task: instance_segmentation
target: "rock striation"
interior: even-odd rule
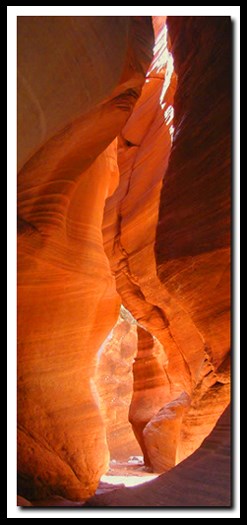
[[[118,453],[128,432],[121,419],[126,416],[128,396],[130,422],[148,465],[163,475],[143,488],[118,490],[112,501],[110,494],[94,501],[96,506],[155,506],[230,505],[229,421],[226,413],[221,417],[230,400],[230,219],[231,111],[231,23],[229,17],[167,17],[155,17],[152,26],[151,17],[97,17],[19,17],[18,22],[18,488],[20,496],[29,501],[51,501],[54,495],[65,500],[81,502],[91,497],[108,466],[109,448]],[[119,342],[112,350],[107,341],[102,367],[111,370],[112,382],[109,391],[103,380],[104,372],[96,370],[97,354],[118,319],[120,303],[130,312],[139,324],[133,328],[121,320],[114,329]],[[133,366],[133,394],[119,386],[118,377],[126,375],[129,389],[131,360],[138,349]],[[119,398],[111,404],[114,387]],[[119,431],[114,443],[114,423]],[[152,61],[153,36],[155,32],[155,43]],[[123,401],[124,411],[117,409]]]
[[[18,478],[18,493],[28,499],[42,499],[54,494],[68,499],[81,501],[94,493],[101,475],[107,470],[109,456],[104,426],[92,382],[95,371],[95,354],[118,318],[120,299],[116,292],[115,282],[104,249],[101,229],[105,199],[114,192],[119,180],[116,137],[124,125],[140,93],[152,55],[153,35],[151,18],[145,17],[18,17],[19,107],[19,123],[18,146],[20,169],[18,173]]]
[[[134,367],[134,408],[130,407],[130,419],[143,451],[147,463],[155,456],[150,427],[145,441],[143,433],[145,426],[153,417],[157,417],[162,435],[171,435],[171,421],[164,416],[172,403],[179,407],[181,396],[185,394],[189,400],[188,407],[176,420],[176,411],[173,416],[173,437],[177,447],[171,454],[165,446],[159,449],[159,468],[170,468],[196,450],[212,429],[229,402],[230,396],[230,215],[231,59],[231,24],[229,17],[167,17],[169,37],[164,27],[160,31],[160,20],[156,24],[157,34],[154,55],[141,96],[121,133],[118,148],[118,163],[120,171],[120,182],[116,191],[106,202],[103,231],[106,251],[116,278],[116,286],[123,303],[147,332],[145,344],[148,352],[148,337],[151,351],[154,335],[164,349],[163,373],[157,374],[157,384],[160,394],[156,404],[145,378],[152,374],[152,363],[147,360],[141,372],[137,374],[138,364]],[[156,405],[140,419],[140,413],[144,414],[145,398],[148,406]],[[157,461],[153,459],[153,468],[157,468]]]

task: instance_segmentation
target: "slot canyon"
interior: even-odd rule
[[[18,506],[150,507],[231,506],[230,359],[231,109],[231,17],[68,16],[18,16],[18,175],[17,179],[18,215]],[[136,479],[135,486],[131,486],[131,475]]]

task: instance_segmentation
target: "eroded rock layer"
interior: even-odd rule
[[[229,301],[230,237],[229,225],[230,215],[230,116],[231,32],[230,19],[226,17],[168,17],[169,39],[165,30],[158,32],[153,63],[150,67],[144,88],[132,114],[122,131],[118,145],[118,161],[120,172],[120,183],[116,191],[106,202],[103,231],[106,252],[116,277],[116,284],[123,303],[147,332],[158,339],[164,350],[163,373],[156,378],[160,396],[150,417],[164,435],[172,436],[176,445],[172,451],[163,445],[157,454],[157,442],[152,440],[150,425],[144,438],[144,430],[148,421],[148,409],[141,424],[139,414],[143,412],[144,400],[152,396],[152,391],[147,388],[146,379],[152,366],[146,359],[146,371],[134,378],[138,381],[139,401],[135,396],[135,410],[130,409],[130,417],[134,430],[139,425],[138,438],[145,456],[156,468],[156,455],[164,455],[158,460],[159,468],[170,468],[196,450],[211,430],[229,402],[230,394],[230,373],[229,358],[230,340]],[[170,405],[180,407],[181,394],[188,400],[182,414],[180,410],[173,411],[173,431],[168,413]],[[175,72],[169,49],[173,53]],[[172,123],[174,105],[175,119]],[[153,344],[150,336],[150,349]]]
[[[18,17],[19,107],[19,127],[18,144],[20,169],[18,176],[18,440],[19,494],[31,499],[40,499],[55,493],[71,500],[83,500],[94,493],[100,477],[107,469],[109,456],[104,427],[91,381],[94,374],[96,352],[117,320],[120,304],[109,262],[104,251],[101,229],[105,200],[116,188],[119,176],[116,153],[116,137],[125,123],[139,95],[151,57],[153,42],[151,19],[146,17]]]

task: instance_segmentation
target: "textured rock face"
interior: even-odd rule
[[[171,38],[176,70],[179,78],[175,101],[175,134],[168,169],[164,178],[161,197],[155,249],[159,276],[161,281],[172,296],[175,295],[182,306],[189,314],[201,333],[211,358],[216,367],[224,360],[229,348],[229,257],[230,229],[230,172],[231,150],[231,24],[229,18],[185,17],[182,23],[180,18],[172,18],[168,20],[169,33]],[[188,289],[193,280],[193,290]],[[193,32],[194,39],[188,39]]]
[[[112,459],[123,460],[127,461],[130,455],[140,455],[141,451],[135,438],[128,417],[133,388],[133,379],[132,366],[134,358],[137,352],[137,328],[130,315],[125,313],[120,315],[117,323],[99,352],[98,362],[96,372],[95,381],[100,400],[101,413],[106,425],[106,433],[108,446],[110,453]]]
[[[177,456],[180,440],[180,433],[184,415],[190,404],[190,399],[187,393],[184,392],[175,400],[168,403],[156,414],[152,417],[143,430],[143,439],[148,455],[149,461],[155,472],[166,472],[179,462]]]
[[[156,414],[159,409],[166,401],[166,391],[165,387],[166,381],[165,368],[165,357],[163,348],[160,344],[149,332],[138,326],[137,330],[138,338],[138,352],[133,367],[134,389],[129,412],[129,419],[132,425],[136,437],[143,451],[145,464],[151,466],[153,461],[150,461],[149,448],[143,438],[143,431],[150,419]]]
[[[153,36],[150,17],[119,17],[101,18],[19,17],[18,42],[20,73],[19,92],[19,161],[21,168],[18,175],[18,441],[19,493],[29,499],[43,498],[53,493],[72,500],[81,500],[93,494],[102,473],[107,469],[108,455],[105,432],[91,380],[94,375],[95,355],[117,319],[120,303],[115,284],[103,246],[101,228],[105,198],[114,191],[118,181],[115,138],[125,123],[140,93],[151,55]]]
[[[132,313],[143,328],[156,337],[164,348],[164,362],[161,387],[157,375],[157,386],[160,390],[160,398],[150,415],[150,419],[172,402],[179,403],[180,395],[185,392],[190,400],[189,408],[173,422],[175,449],[170,460],[164,447],[163,465],[174,465],[196,450],[211,430],[229,402],[230,395],[229,338],[229,283],[230,253],[229,249],[230,189],[230,115],[231,34],[230,19],[214,17],[168,17],[170,44],[174,59],[175,74],[172,70],[171,57],[165,48],[164,32],[156,42],[154,60],[150,68],[144,88],[132,114],[122,131],[118,147],[118,161],[120,172],[120,183],[115,193],[107,200],[104,218],[105,249],[116,277],[116,284],[123,303]],[[135,409],[129,413],[133,428],[139,425],[138,438],[147,459],[148,451],[142,434],[148,419],[147,411],[141,424],[138,418],[144,404],[144,398],[151,399],[144,378],[149,375],[149,361],[138,379],[139,401],[135,392]],[[162,418],[162,433],[171,435],[171,423]],[[152,444],[149,438],[148,447],[152,456]],[[175,111],[175,120],[172,124],[173,104]]]
[[[211,434],[206,438],[201,447],[188,458],[167,473],[163,474],[155,479],[138,487],[120,489],[113,494],[99,496],[91,499],[86,506],[101,507],[109,506],[116,507],[213,507],[227,507],[231,506],[231,467],[230,454],[231,450],[230,435],[230,409],[228,408],[220,418]]]
[[[193,388],[190,408],[183,422],[180,450],[180,460],[199,445],[202,439],[210,430],[228,402],[230,365],[229,360],[230,338],[230,218],[231,136],[231,23],[229,17],[185,17],[181,24],[181,18],[170,17],[168,24],[178,81],[175,99],[175,132],[168,168],[163,181],[155,247],[158,276],[169,294],[189,316],[199,335],[203,344],[201,352],[197,344],[185,358],[189,365]]]

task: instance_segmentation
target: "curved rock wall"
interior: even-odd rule
[[[178,83],[174,103],[175,111],[173,143],[167,171],[163,180],[155,247],[158,276],[164,287],[190,319],[200,336],[203,347],[196,345],[185,357],[190,369],[193,385],[190,408],[183,421],[178,454],[180,461],[199,446],[202,440],[210,431],[230,400],[230,224],[231,210],[230,206],[231,192],[231,22],[229,17],[172,17],[168,17],[168,26]],[[188,330],[187,339],[190,331],[184,322],[184,330]]]
[[[108,452],[104,426],[99,412],[98,401],[90,382],[94,374],[96,353],[117,319],[120,305],[109,263],[104,251],[101,229],[105,199],[116,189],[119,175],[116,154],[116,137],[125,123],[139,95],[151,57],[153,35],[150,17],[43,17],[20,17],[18,21],[18,44],[20,73],[25,82],[20,85],[18,149],[21,169],[18,174],[18,434],[18,450],[19,494],[31,499],[42,498],[54,493],[71,500],[83,500],[94,493],[100,477],[108,467]]]
[[[188,405],[174,428],[175,451],[170,458],[169,447],[161,447],[159,465],[174,465],[197,449],[211,430],[229,402],[230,394],[229,340],[230,236],[229,224],[230,214],[230,121],[231,27],[229,17],[168,17],[169,39],[165,46],[166,31],[158,32],[153,63],[150,67],[141,96],[121,134],[118,147],[118,161],[120,172],[120,183],[116,191],[106,204],[103,229],[106,251],[116,278],[117,289],[125,306],[130,310],[141,326],[158,339],[164,348],[164,359],[162,393],[157,411],[164,409],[158,416],[164,435],[171,434],[167,405],[172,402],[179,406],[183,392],[189,399]],[[150,396],[144,380],[150,366],[147,360],[146,371],[138,381],[138,390],[142,381],[142,391],[139,396],[139,408],[135,398],[135,417],[130,407],[130,418],[134,429],[138,423],[138,411],[142,412],[143,398]],[[154,458],[156,452],[151,440],[139,435],[145,457]],[[168,48],[173,51],[175,71]],[[143,430],[148,418],[146,414],[142,426]],[[153,468],[158,462],[153,459]],[[174,105],[175,118],[172,123]]]
[[[53,494],[72,500],[84,500],[92,495],[102,474],[107,468],[109,452],[97,394],[93,381],[97,351],[116,322],[121,301],[138,322],[138,352],[134,366],[134,389],[130,409],[130,419],[147,461],[157,470],[166,471],[195,451],[208,435],[229,402],[230,365],[229,350],[230,185],[231,81],[231,25],[228,17],[168,17],[169,38],[161,16],[154,19],[156,41],[152,63],[153,32],[150,17],[19,17],[18,24],[18,163],[18,452],[19,494],[29,499],[41,499]],[[193,457],[182,464],[197,469]],[[203,463],[206,479],[210,465]]]

